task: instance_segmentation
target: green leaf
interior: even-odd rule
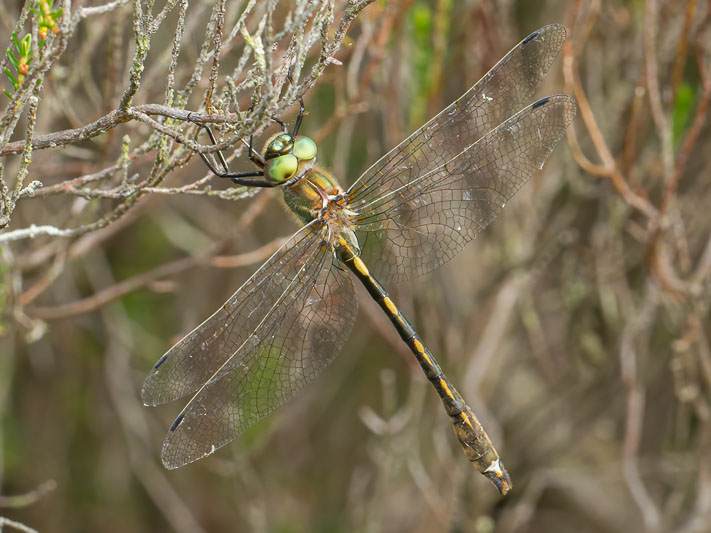
[[[11,49],[7,49],[7,55],[9,59],[9,60],[17,72],[19,69],[19,61],[14,55]]]
[[[696,103],[698,87],[692,85],[687,82],[683,82],[679,87],[676,97],[672,114],[672,128],[673,142],[676,148],[682,140],[689,125],[693,109]]]
[[[12,73],[6,66],[4,69],[4,71],[15,91],[19,88],[19,83],[18,81]]]
[[[3,91],[6,96],[11,99],[13,98],[13,95],[6,90],[4,89]]]
[[[429,36],[432,25],[432,13],[429,7],[423,4],[416,4],[413,8],[412,17],[414,28],[418,38],[421,40],[426,40]]]
[[[6,67],[5,66],[4,71],[6,75],[13,84],[17,84],[18,82],[17,80],[11,71]]]
[[[31,34],[28,33],[22,40],[22,43],[23,49],[21,52],[23,56],[28,56],[31,49]]]
[[[409,15],[412,27],[411,36],[414,50],[412,55],[413,81],[411,87],[412,101],[410,107],[408,121],[410,130],[415,125],[425,121],[427,100],[431,88],[430,67],[432,62],[433,52],[431,37],[434,22],[431,8],[423,3],[417,3],[411,8]]]
[[[14,46],[15,46],[16,50],[20,51],[20,44],[16,32],[13,32],[12,34],[12,38]]]

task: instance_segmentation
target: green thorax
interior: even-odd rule
[[[323,168],[315,166],[307,170],[303,176],[294,184],[283,188],[284,200],[289,209],[305,224],[317,218],[324,205],[324,196],[331,197],[344,193],[332,174]]]

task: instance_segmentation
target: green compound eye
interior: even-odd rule
[[[298,166],[298,158],[291,154],[286,154],[267,161],[267,164],[265,168],[265,175],[269,180],[277,182],[282,182],[292,177],[296,171]]]
[[[277,135],[269,141],[264,154],[265,159],[271,159],[290,152],[293,147],[293,136],[283,133]]]
[[[317,146],[315,142],[310,138],[306,137],[299,137],[294,141],[293,153],[298,159],[303,160],[310,160],[316,157],[317,151]]]

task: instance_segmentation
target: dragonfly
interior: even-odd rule
[[[292,133],[281,120],[282,130],[268,140],[261,154],[249,147],[254,170],[230,171],[223,155],[216,151],[217,160],[199,153],[212,173],[246,187],[281,187],[284,201],[302,226],[212,315],[159,358],[143,384],[142,399],[146,405],[158,405],[192,394],[191,399],[170,427],[162,447],[162,463],[171,470],[213,453],[290,399],[325,368],[345,344],[354,325],[358,304],[353,281],[360,282],[393,324],[438,394],[465,455],[478,471],[491,480],[502,496],[512,487],[511,479],[483,426],[383,286],[424,275],[448,261],[496,217],[510,198],[541,168],[575,116],[576,104],[568,95],[548,96],[527,105],[567,39],[564,27],[554,23],[530,34],[511,50],[473,87],[372,165],[346,190],[327,169],[317,165],[317,144],[310,138],[298,135],[304,112],[303,101]],[[215,143],[210,127],[202,125]]]

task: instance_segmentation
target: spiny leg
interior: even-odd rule
[[[212,173],[221,178],[226,178],[231,179],[234,183],[245,186],[258,187],[273,187],[278,184],[267,180],[244,179],[246,178],[259,177],[264,177],[264,172],[262,168],[265,163],[261,155],[254,151],[252,144],[252,136],[250,136],[250,142],[249,147],[250,159],[261,168],[249,171],[230,171],[224,156],[220,150],[216,152],[223,170],[221,171],[216,168],[213,161],[205,154],[198,152],[202,160]],[[217,144],[216,139],[211,129],[207,125],[199,123],[191,118],[189,113],[187,119],[206,131],[213,145]],[[256,153],[257,159],[253,158]]]
[[[271,117],[273,121],[277,123],[281,126],[282,130],[284,133],[288,133],[288,128],[285,122],[278,118],[273,116],[274,117]]]
[[[302,121],[304,114],[305,108],[303,99],[300,95],[298,98],[300,104],[300,108],[299,113],[296,120],[292,136],[296,137],[301,126]]]
[[[265,165],[265,161],[261,154],[253,148],[253,135],[250,135],[249,142],[247,145],[249,154],[248,155],[248,159],[254,163],[254,164],[260,168],[263,168]]]

